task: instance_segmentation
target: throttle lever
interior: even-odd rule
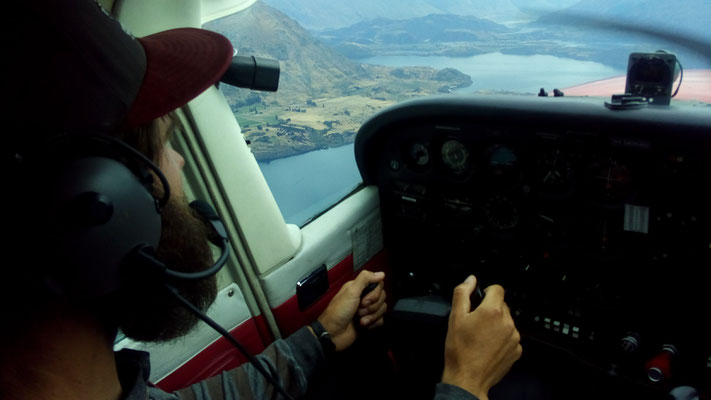
[[[485,295],[483,290],[481,289],[481,285],[479,281],[477,279],[477,283],[476,286],[474,290],[470,296],[471,308],[472,311],[478,307],[481,303],[483,300]]]
[[[361,293],[360,298],[361,300],[376,288],[377,288],[379,284],[378,282],[368,284]],[[360,331],[364,329],[366,329],[362,326],[361,326],[359,321],[361,317],[359,316],[357,312],[355,313],[353,320],[355,328]]]
[[[368,294],[374,290],[378,285],[380,283],[376,282],[374,282],[369,284],[364,288],[364,289],[361,294],[360,297],[361,300]]]

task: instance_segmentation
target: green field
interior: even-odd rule
[[[278,122],[277,118],[280,112],[283,108],[279,106],[273,106],[269,107],[258,104],[241,107],[234,111],[234,114],[238,122],[243,129],[246,128],[259,125],[273,124]],[[253,112],[256,107],[257,113]]]

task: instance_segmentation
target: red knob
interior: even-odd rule
[[[654,382],[658,382],[663,379],[667,379],[671,377],[671,366],[672,360],[677,353],[676,348],[672,345],[664,345],[661,352],[659,354],[648,361],[645,366],[650,381]]]

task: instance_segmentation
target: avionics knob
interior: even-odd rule
[[[658,382],[664,379],[668,379],[671,375],[671,364],[673,359],[677,354],[677,350],[675,346],[667,344],[662,347],[661,352],[646,363],[645,368],[647,372],[649,380],[653,382]]]
[[[640,339],[639,334],[632,332],[627,332],[625,336],[620,341],[618,350],[616,351],[607,373],[611,376],[620,376],[621,370],[630,368],[630,366],[638,364],[635,361],[639,355]]]
[[[638,334],[632,332],[628,332],[626,336],[621,339],[620,343],[620,347],[624,354],[628,354],[630,355],[636,353],[639,349],[639,341],[640,339]]]

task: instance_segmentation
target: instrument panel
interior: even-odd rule
[[[356,141],[356,158],[365,183],[379,186],[385,243],[393,267],[395,300],[432,295],[451,300],[451,289],[472,272],[485,285],[499,283],[506,289],[506,300],[525,339],[544,349],[533,363],[554,370],[569,370],[567,363],[583,368],[602,382],[627,382],[625,395],[665,396],[674,386],[691,385],[709,396],[711,372],[708,276],[711,259],[711,109],[704,105],[614,112],[604,107],[601,100],[487,96],[483,97],[435,97],[405,103],[377,115],[362,127]],[[559,365],[552,365],[551,352],[561,353]],[[674,365],[656,367],[659,359]]]

